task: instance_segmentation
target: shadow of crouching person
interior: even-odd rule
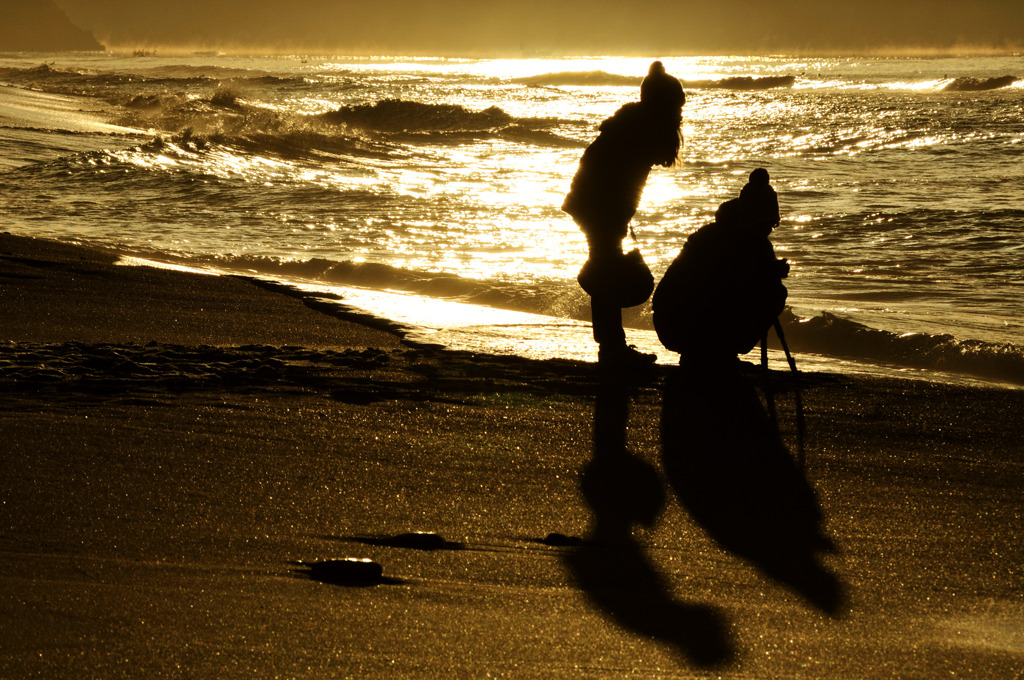
[[[686,510],[720,547],[754,565],[761,573],[795,591],[813,606],[830,615],[840,615],[844,606],[843,588],[839,578],[821,563],[822,554],[836,551],[834,545],[822,530],[823,516],[814,491],[781,439],[775,422],[769,417],[751,381],[741,373],[736,359],[712,362],[687,359],[665,380],[661,426],[663,465],[672,486]]]

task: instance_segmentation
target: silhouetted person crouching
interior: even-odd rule
[[[669,267],[654,293],[653,320],[659,338],[666,347],[681,354],[681,362],[691,358],[702,360],[725,360],[750,351],[765,335],[784,307],[788,291],[780,280],[788,276],[789,266],[786,260],[777,258],[768,236],[780,221],[778,200],[766,169],[758,168],[752,172],[739,197],[723,203],[716,212],[714,223],[704,226],[689,237],[680,253]]]

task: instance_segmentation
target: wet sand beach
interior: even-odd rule
[[[664,366],[640,380],[611,376],[591,364],[453,353],[408,345],[380,324],[328,314],[250,280],[115,264],[110,254],[3,233],[0,246],[0,678],[298,677],[1015,678],[1024,664],[1024,390],[956,386],[919,381],[805,373],[799,393],[805,418],[798,428],[793,383],[784,366],[775,366],[767,385],[752,363],[733,370]]]

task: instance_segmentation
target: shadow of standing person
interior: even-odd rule
[[[576,581],[595,605],[620,627],[637,634],[658,639],[675,647],[694,665],[709,668],[720,666],[732,660],[734,653],[724,618],[715,607],[676,600],[671,594],[671,585],[650,560],[632,533],[636,525],[652,526],[664,506],[665,494],[663,482],[653,467],[638,458],[625,447],[630,385],[618,375],[605,375],[599,385],[595,408],[593,458],[582,471],[580,483],[582,494],[594,513],[591,528],[584,541],[566,554],[565,561]]]
[[[843,587],[839,578],[820,562],[823,553],[835,552],[835,546],[822,530],[823,515],[815,493],[780,437],[777,426],[766,411],[751,381],[741,373],[735,360],[716,363],[685,361],[665,380],[661,426],[663,465],[671,484],[683,506],[720,547],[752,564],[763,574],[794,591],[819,610],[831,615],[841,615],[844,605]]]

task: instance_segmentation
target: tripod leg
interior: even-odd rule
[[[789,365],[794,374],[798,374],[798,370],[786,342],[782,329],[780,321],[777,318],[774,322],[774,328],[784,351]]]
[[[761,363],[764,392],[771,420],[777,425],[777,416],[774,399],[774,393],[768,367],[768,357],[767,346],[768,340],[766,331],[761,340]]]
[[[799,381],[799,373],[784,337],[780,321],[776,319],[774,323],[774,328],[783,348],[794,378],[794,390],[796,410],[797,438],[797,453],[798,463],[801,469],[806,468],[805,435],[804,413]]]

